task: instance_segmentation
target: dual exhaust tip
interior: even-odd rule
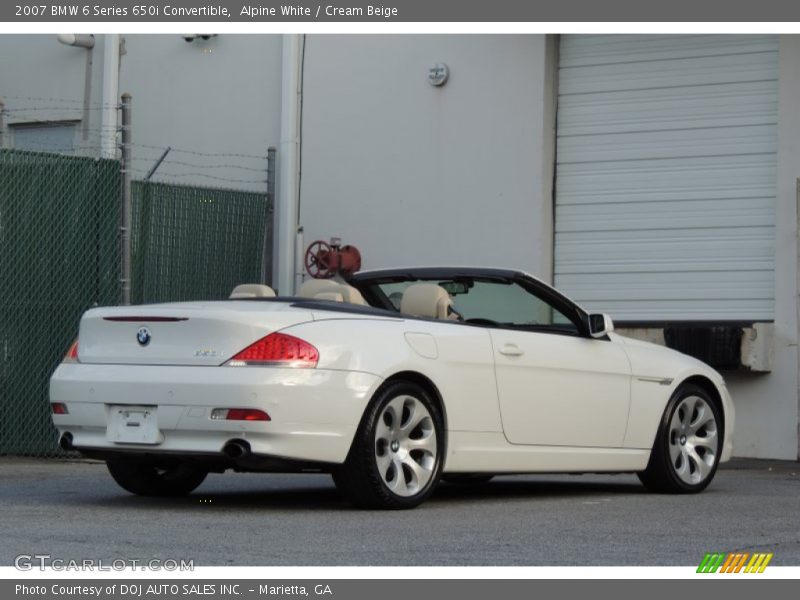
[[[251,449],[250,445],[246,440],[234,439],[226,443],[222,450],[223,454],[230,459],[238,459],[246,457],[251,454]],[[71,451],[75,450],[73,443],[73,435],[69,432],[65,432],[60,438],[58,443],[60,448],[65,451]]]

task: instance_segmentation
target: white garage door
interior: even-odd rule
[[[561,37],[557,129],[555,285],[587,307],[609,313],[618,320],[756,320],[773,318],[774,209],[776,192],[777,36],[573,36]]]

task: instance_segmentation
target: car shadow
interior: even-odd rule
[[[444,482],[440,484],[429,502],[434,501],[448,502],[466,500],[493,499],[497,500],[527,498],[539,500],[548,500],[621,494],[643,494],[647,492],[638,481],[615,481],[611,482],[581,481],[578,477],[573,481],[539,479],[535,480],[507,478],[496,479],[486,483],[452,483]]]
[[[120,490],[119,494],[96,496],[88,503],[100,507],[112,507],[161,510],[171,507],[196,510],[204,512],[235,509],[243,511],[290,510],[328,511],[333,510],[357,510],[338,493],[332,483],[326,484],[321,481],[319,485],[308,485],[304,482],[286,482],[285,486],[242,490],[220,490],[218,485],[204,491],[202,486],[188,496],[173,498],[145,497],[130,495]],[[591,481],[566,481],[518,479],[506,477],[483,483],[456,483],[442,482],[423,506],[442,506],[489,500],[549,500],[587,498],[621,494],[646,494],[645,489],[636,481],[605,482]],[[80,503],[87,504],[85,499]]]

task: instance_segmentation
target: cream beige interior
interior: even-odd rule
[[[261,284],[240,284],[234,288],[229,297],[231,299],[259,298],[268,297],[275,297],[276,295],[274,291],[271,287]]]
[[[438,285],[427,283],[420,283],[409,286],[405,291],[401,301],[400,312],[414,316],[450,320],[456,320],[459,316],[454,312],[452,299],[446,290]]]

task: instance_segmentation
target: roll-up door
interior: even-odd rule
[[[639,321],[678,320],[767,320],[773,318],[774,280],[774,211],[776,191],[777,36],[701,36],[565,35],[560,42],[557,135],[555,242],[555,285],[589,309],[609,312],[616,320]]]

